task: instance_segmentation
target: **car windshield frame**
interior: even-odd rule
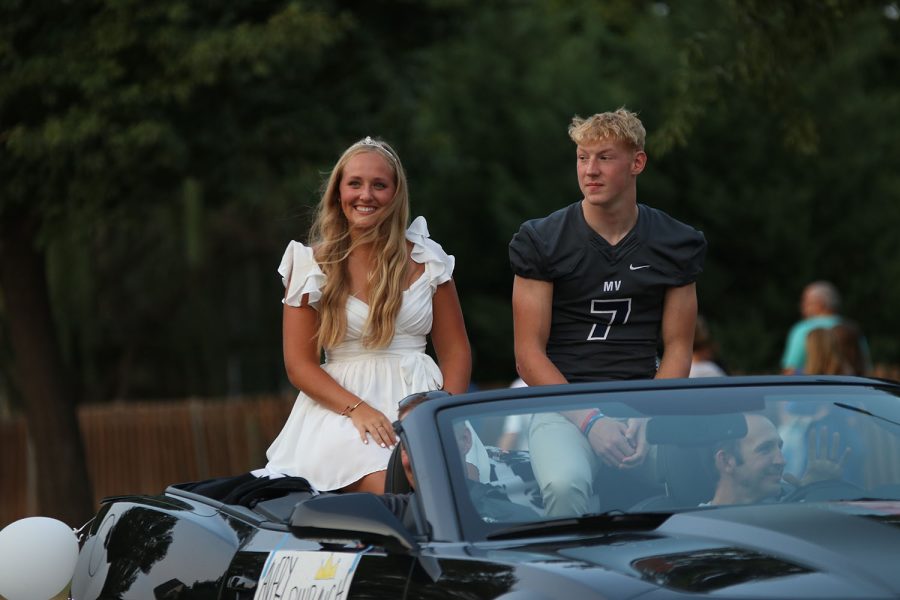
[[[811,405],[838,402],[837,406],[891,430],[892,435],[900,437],[900,385],[894,382],[855,378],[805,378],[740,377],[718,379],[714,381],[678,380],[655,381],[643,386],[591,384],[571,384],[473,395],[470,403],[463,396],[436,409],[434,419],[446,469],[446,475],[462,537],[469,540],[483,540],[498,532],[518,524],[510,522],[487,522],[475,507],[471,498],[463,458],[459,450],[454,425],[459,426],[460,422],[538,412],[598,408],[610,418],[696,417],[705,416],[710,418],[771,410],[775,403],[792,402]],[[686,506],[670,511],[703,510],[698,506]],[[630,513],[618,507],[614,514]],[[538,518],[535,523],[553,520]],[[854,397],[866,402],[853,402]]]

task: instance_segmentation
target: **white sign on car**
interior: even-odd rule
[[[272,553],[267,560],[255,592],[254,600],[274,600],[278,599],[303,600],[309,599],[324,600],[338,600],[346,598],[349,593],[349,587],[356,569],[360,555],[343,553],[306,551],[291,551],[281,550]]]

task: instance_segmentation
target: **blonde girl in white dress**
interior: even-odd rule
[[[288,378],[300,392],[285,426],[267,451],[266,472],[305,477],[317,489],[383,493],[386,466],[396,439],[392,427],[399,400],[411,393],[443,388],[450,393],[463,393],[469,385],[472,358],[453,277],[454,259],[429,237],[425,219],[419,216],[408,228],[409,206],[406,176],[396,153],[384,142],[367,137],[346,149],[329,176],[309,237],[309,245],[291,241],[278,268],[286,288],[283,311],[283,351]],[[426,336],[430,334],[438,363],[425,353]]]

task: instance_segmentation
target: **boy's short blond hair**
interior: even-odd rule
[[[646,131],[637,114],[622,107],[615,111],[599,113],[585,119],[575,115],[568,129],[569,136],[577,145],[591,144],[603,139],[612,139],[624,142],[636,150],[643,150],[646,136]]]

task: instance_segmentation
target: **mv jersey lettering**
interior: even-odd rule
[[[510,261],[514,273],[522,277],[553,282],[553,300],[550,333],[547,346],[548,357],[570,382],[654,377],[664,298],[667,288],[693,283],[701,271],[706,250],[706,242],[703,234],[656,209],[639,204],[639,219],[631,231],[614,247],[593,231],[585,221],[579,201],[546,217],[525,222],[510,243]]]

